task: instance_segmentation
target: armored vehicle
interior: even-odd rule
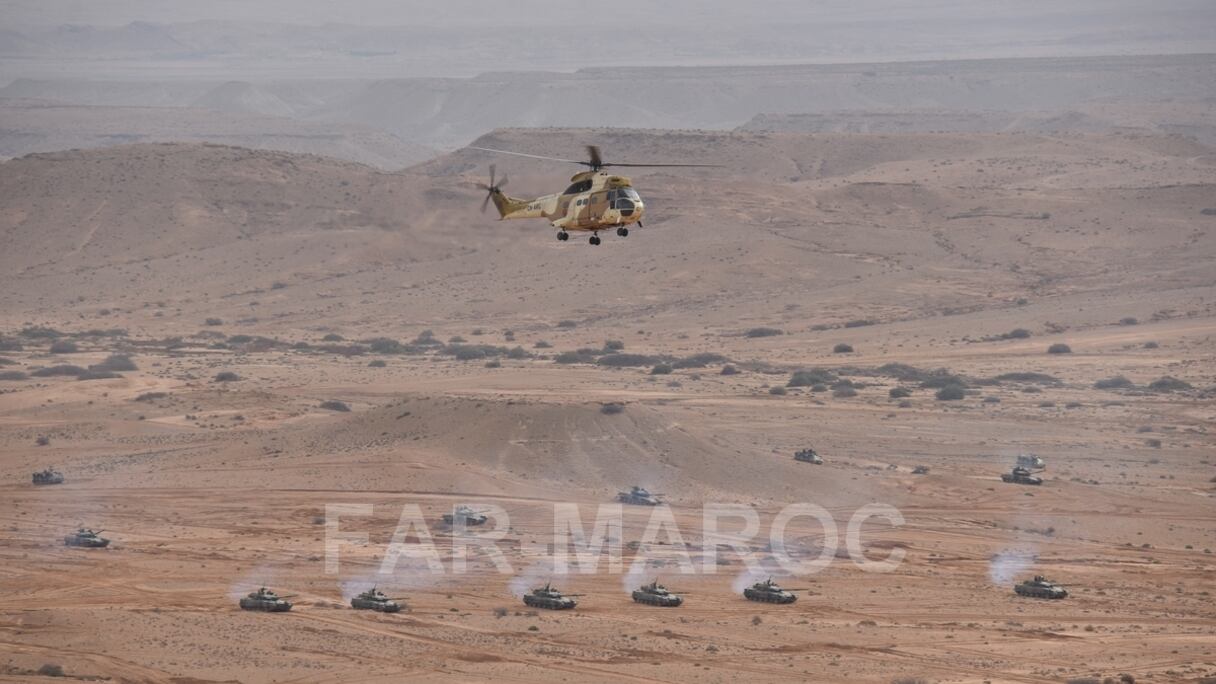
[[[351,599],[351,604],[352,608],[360,610],[370,610],[387,613],[395,613],[401,611],[402,607],[397,601],[398,599],[391,599],[381,592],[375,587],[368,590]]]
[[[636,602],[648,605],[663,607],[677,607],[682,604],[683,598],[671,592],[657,581],[644,585],[632,592],[632,599]]]
[[[782,588],[770,578],[762,582],[758,582],[743,590],[744,597],[752,601],[785,604],[794,603],[797,599],[796,595]]]
[[[60,473],[50,468],[41,471],[33,473],[32,479],[33,485],[49,485],[62,484],[65,479],[62,473]]]
[[[524,595],[523,602],[529,607],[555,610],[574,609],[577,605],[577,601],[570,597],[583,595],[577,594],[564,595],[546,583],[544,587],[535,589]]]
[[[1015,585],[1014,590],[1017,595],[1029,597],[1053,599],[1060,599],[1068,597],[1068,592],[1062,587],[1048,580],[1040,575],[1036,575],[1032,580],[1028,580]]]
[[[912,474],[917,474],[919,475],[924,474],[928,474],[930,470],[928,466],[922,465],[917,465],[912,469]]]
[[[617,498],[621,502],[634,505],[659,506],[662,502],[657,498],[658,495],[650,493],[647,489],[635,485],[631,487],[630,492],[618,492]]]
[[[1025,468],[1019,466],[1015,466],[1010,473],[1001,474],[1002,481],[1009,483],[1014,483],[1030,485],[1042,485],[1042,479],[1038,477],[1031,475],[1030,471]]]
[[[1016,465],[1029,470],[1042,470],[1046,468],[1046,464],[1043,458],[1030,454],[1021,454],[1017,456]]]
[[[458,505],[452,514],[443,514],[442,519],[443,523],[451,525],[461,521],[467,526],[473,526],[485,524],[488,518],[480,512],[464,505]]]
[[[804,463],[813,463],[816,465],[823,465],[823,457],[816,453],[814,449],[803,449],[794,452],[794,461],[801,461]]]
[[[272,612],[286,612],[292,608],[292,604],[285,600],[288,596],[280,596],[262,586],[257,590],[240,599],[239,606],[245,610]]]
[[[103,530],[95,531],[83,528],[78,528],[78,530],[65,536],[64,541],[66,546],[74,546],[92,548],[105,548],[110,542],[110,540],[99,536]]]

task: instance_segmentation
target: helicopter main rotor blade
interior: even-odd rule
[[[487,209],[490,200],[492,196],[492,189],[486,195],[483,200],[483,202],[480,208],[481,213],[485,213]]]
[[[656,168],[663,167],[682,168],[691,167],[714,168],[724,168],[724,165],[712,164],[680,164],[658,163],[616,163],[610,162],[608,163],[603,163],[601,167],[652,167]]]
[[[482,147],[471,146],[466,149],[470,149],[491,152],[536,159],[554,161],[584,165],[591,165],[587,161],[567,159],[537,155],[528,154]]]
[[[599,147],[595,145],[587,145],[586,147],[589,157],[589,161],[588,165],[595,169],[601,168],[604,166]]]

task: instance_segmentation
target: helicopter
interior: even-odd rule
[[[524,218],[545,218],[556,228],[558,241],[568,241],[571,232],[590,232],[589,244],[601,245],[600,231],[614,229],[619,237],[629,236],[629,226],[636,224],[641,228],[645,205],[628,177],[614,174],[604,170],[610,167],[719,167],[712,164],[624,163],[603,161],[599,146],[587,145],[588,160],[579,160],[551,157],[480,147],[469,147],[469,149],[587,166],[589,170],[577,173],[571,179],[571,184],[563,192],[530,199],[514,198],[501,191],[509,180],[505,173],[501,180],[496,180],[496,167],[491,163],[489,184],[479,182],[476,186],[488,193],[480,206],[483,214],[491,200],[500,214],[500,220]]]

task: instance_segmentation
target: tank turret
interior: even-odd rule
[[[681,596],[671,593],[667,588],[656,581],[645,585],[632,592],[632,599],[636,602],[647,605],[663,607],[679,607],[684,600]]]
[[[817,453],[813,448],[805,448],[794,453],[794,460],[813,464],[820,465],[824,463],[823,459]]]
[[[1020,466],[1015,466],[1010,473],[1001,474],[1002,481],[1009,483],[1013,483],[1031,485],[1042,485],[1042,479],[1031,474],[1029,470]]]
[[[257,590],[240,599],[239,605],[243,610],[273,612],[285,612],[291,610],[293,604],[285,600],[292,596],[281,596],[262,586]]]
[[[761,582],[757,582],[743,591],[744,597],[752,601],[783,604],[793,603],[798,599],[791,591],[783,589],[770,578]]]
[[[643,487],[633,485],[629,492],[618,492],[617,499],[622,502],[633,505],[638,505],[657,506],[662,503],[657,494],[653,494]]]
[[[33,485],[51,485],[62,484],[65,480],[63,474],[51,468],[33,473],[32,479]]]
[[[395,613],[402,610],[402,606],[397,601],[403,599],[391,599],[381,592],[375,587],[365,591],[350,600],[352,608],[359,610],[370,610],[387,613]]]
[[[462,521],[465,526],[475,526],[484,524],[488,519],[483,513],[465,505],[458,505],[451,514],[443,514],[442,519],[444,524],[452,525]]]
[[[83,528],[78,528],[78,530],[65,536],[64,541],[66,546],[70,546],[92,548],[104,548],[110,543],[109,539],[100,537],[100,533],[105,530],[94,531],[94,530]]]
[[[577,601],[570,597],[583,596],[579,594],[572,594],[564,595],[547,583],[544,587],[534,589],[523,596],[523,602],[530,607],[557,610],[574,609],[577,605]]]
[[[1067,598],[1068,594],[1066,589],[1048,580],[1044,576],[1036,575],[1033,579],[1024,581],[1014,586],[1014,590],[1017,595],[1036,598],[1057,599]]]

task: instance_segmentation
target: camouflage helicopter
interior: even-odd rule
[[[603,161],[599,147],[588,145],[588,161],[550,157],[479,147],[469,149],[530,158],[583,165],[591,169],[575,174],[571,179],[571,184],[565,191],[532,199],[512,198],[501,191],[508,181],[506,174],[497,182],[495,165],[490,165],[490,180],[488,184],[478,183],[477,187],[488,192],[481,207],[483,212],[492,200],[502,219],[545,218],[556,229],[558,241],[567,241],[571,231],[591,232],[590,245],[600,245],[599,231],[613,229],[619,237],[628,237],[630,225],[637,224],[640,228],[645,206],[629,178],[604,171],[607,167],[717,167],[710,164],[622,163]]]

